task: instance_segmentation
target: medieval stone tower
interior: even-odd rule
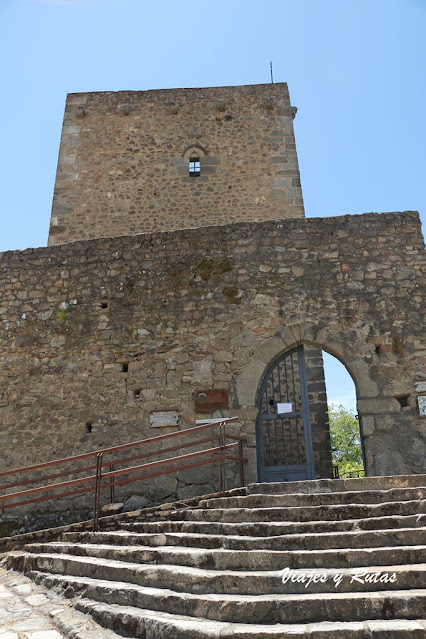
[[[235,222],[304,217],[304,213],[293,127],[293,120],[296,110],[291,104],[286,84],[131,92],[70,94],[67,99],[53,203],[49,245],[78,240],[225,224]]]

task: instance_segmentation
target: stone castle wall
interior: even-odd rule
[[[304,216],[303,204],[293,127],[294,108],[290,104],[287,85],[281,83],[238,87],[81,93],[68,95],[66,104],[53,202],[49,244],[58,244],[71,241],[239,222]],[[191,148],[199,151],[201,165],[201,176],[189,177],[188,163]]]
[[[255,430],[257,390],[269,365],[282,353],[300,343],[324,349],[344,362],[357,385],[358,411],[361,416],[369,474],[401,474],[425,471],[426,446],[425,421],[417,416],[414,380],[426,377],[426,354],[422,318],[424,313],[425,257],[418,215],[410,212],[327,218],[279,220],[96,240],[2,254],[0,261],[0,404],[2,469],[8,469],[172,431],[149,426],[151,411],[176,410],[179,414],[179,429],[195,423],[194,393],[199,389],[222,388],[229,392],[229,415],[240,417],[235,430],[249,439],[247,481],[256,481],[256,453]],[[183,497],[217,488],[212,471],[192,469],[179,476],[158,478],[145,488],[155,498]],[[316,469],[320,468],[320,449],[328,447],[326,434],[316,449]]]

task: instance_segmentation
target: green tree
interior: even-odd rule
[[[359,424],[358,420],[353,413],[342,405],[335,405],[333,404],[328,407],[329,416],[332,453],[333,464],[339,466],[339,472],[340,476],[346,473],[363,468],[363,461],[361,445]]]

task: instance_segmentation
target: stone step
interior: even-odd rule
[[[95,621],[126,636],[139,637],[146,639],[216,639],[227,636],[237,639],[407,639],[424,639],[426,631],[426,622],[409,620],[371,620],[360,622],[321,622],[314,625],[308,624],[277,624],[272,626],[253,624],[238,624],[222,622],[215,622],[174,614],[153,611],[126,606],[101,603],[82,598],[76,601],[76,608],[82,612],[92,615]]]
[[[399,566],[370,566],[362,568],[355,568],[311,570],[305,569],[270,571],[263,570],[257,571],[208,570],[192,566],[144,564],[137,561],[139,557],[131,554],[119,559],[64,555],[44,555],[39,559],[26,561],[25,569],[34,568],[39,572],[45,572],[104,580],[118,581],[153,588],[172,588],[176,591],[197,594],[240,594],[244,595],[312,593],[317,592],[367,592],[387,590],[399,590],[420,589],[426,582],[426,564],[418,564]]]
[[[37,564],[39,570],[62,572],[66,569],[66,561],[77,557],[84,558],[88,557],[129,562],[175,565],[221,570],[280,570],[287,567],[291,568],[310,569],[360,567],[379,565],[421,564],[426,562],[426,546],[406,546],[351,549],[299,551],[235,550],[218,549],[210,550],[170,546],[151,547],[119,546],[99,544],[46,544],[29,547],[29,553],[11,553],[9,558],[15,568],[21,570],[19,556],[23,557],[22,562]],[[57,568],[50,568],[53,562]]]
[[[28,573],[40,583],[60,591],[100,622],[122,635],[147,639],[198,639],[231,636],[235,639],[306,637],[317,639],[426,639],[426,479],[424,475],[392,478],[373,477],[366,480],[325,480],[248,486],[248,488],[133,513],[123,523],[122,531],[120,521],[104,520],[105,532],[63,532],[61,541],[28,544],[22,551],[7,554],[8,566]]]
[[[279,624],[302,623],[317,623],[325,621],[359,621],[379,619],[423,619],[426,608],[426,590],[400,590],[375,592],[325,593],[278,595],[238,595],[181,593],[170,589],[150,588],[122,582],[107,581],[85,577],[66,576],[55,574],[31,573],[36,582],[51,588],[62,588],[68,596],[80,595],[96,601],[164,612],[174,615],[180,615],[236,623]]]
[[[100,544],[158,546],[186,546],[196,548],[223,548],[235,550],[318,550],[350,548],[368,548],[380,546],[411,546],[426,543],[426,527],[418,528],[365,531],[356,531],[325,533],[311,533],[262,537],[221,535],[179,532],[175,533],[160,533],[104,532],[68,533],[64,535],[64,541],[69,543]]]
[[[233,523],[193,521],[189,520],[139,521],[128,523],[120,522],[120,528],[127,531],[156,533],[177,532],[207,534],[257,536],[262,537],[281,535],[300,534],[313,532],[317,533],[340,532],[349,531],[394,529],[426,526],[426,515],[416,515],[403,516],[396,515],[385,517],[373,517],[365,519],[352,519],[337,521],[280,522],[239,522]]]
[[[251,508],[309,506],[318,506],[352,504],[378,504],[396,501],[400,502],[416,500],[424,500],[426,496],[426,487],[399,488],[380,490],[366,490],[308,494],[302,493],[280,494],[252,494],[245,496],[238,496],[204,499],[200,500],[199,505],[202,508]]]
[[[298,522],[356,519],[394,515],[403,515],[426,514],[426,500],[411,500],[402,502],[387,502],[379,504],[359,504],[337,505],[291,507],[247,508],[233,508],[190,509],[175,511],[171,510],[168,515],[168,519],[175,520],[234,522],[250,521],[257,522],[280,521],[300,521]]]
[[[324,479],[305,481],[270,483],[255,483],[247,485],[247,494],[276,494],[303,493],[307,494],[316,493],[352,491],[375,490],[385,490],[393,488],[408,488],[418,486],[426,486],[426,474],[416,474],[418,475],[372,476],[361,478],[329,479]]]

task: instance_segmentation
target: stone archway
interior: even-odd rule
[[[346,367],[354,382],[357,394],[357,409],[362,421],[366,466],[369,475],[384,475],[407,474],[414,472],[409,459],[415,460],[414,437],[408,444],[398,425],[402,422],[407,431],[407,420],[402,413],[403,409],[397,395],[411,392],[412,381],[401,367],[399,366],[397,380],[388,380],[386,363],[380,364],[374,345],[366,340],[361,341],[352,334],[345,332],[340,334],[328,329],[320,329],[311,323],[301,323],[290,327],[282,327],[276,335],[266,340],[254,350],[251,359],[236,379],[236,390],[239,404],[243,409],[255,406],[258,393],[265,372],[274,360],[287,351],[301,344],[308,344],[319,348],[333,355]],[[252,445],[254,441],[254,421],[247,429]],[[411,446],[412,450],[407,451],[407,446]]]

